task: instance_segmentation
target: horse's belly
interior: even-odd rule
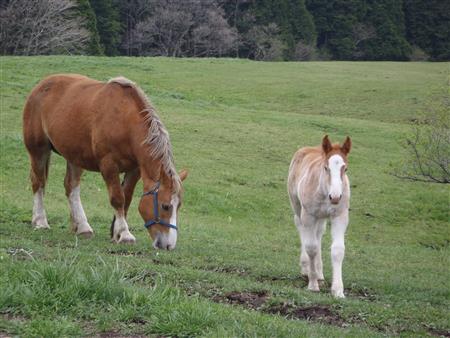
[[[91,147],[85,144],[87,142],[74,139],[67,143],[60,143],[57,139],[54,141],[49,134],[49,138],[52,143],[54,150],[62,156],[69,162],[77,166],[90,171],[99,171],[99,164],[96,158],[92,152]]]

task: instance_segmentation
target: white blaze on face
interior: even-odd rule
[[[342,196],[343,190],[343,183],[341,173],[342,168],[345,164],[343,158],[339,155],[332,155],[328,161],[328,168],[329,166],[331,180],[330,181],[329,196],[333,199],[338,199]]]
[[[158,237],[155,242],[158,241],[160,242],[162,248],[166,248],[170,250],[175,248],[177,240],[177,230],[169,227],[169,231],[166,233],[161,233]],[[171,224],[177,226],[177,212],[179,203],[179,199],[177,195],[173,195],[171,201],[172,211],[171,216],[169,222]]]

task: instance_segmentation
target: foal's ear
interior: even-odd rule
[[[345,141],[344,143],[341,147],[341,151],[346,155],[350,152],[352,144],[351,140],[349,136],[347,136]]]
[[[328,137],[328,135],[325,135],[322,141],[322,148],[326,155],[327,154],[332,150],[332,145]]]
[[[179,174],[179,176],[182,182],[183,181],[184,181],[188,175],[188,171],[185,169],[183,169]]]

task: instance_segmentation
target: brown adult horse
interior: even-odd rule
[[[50,155],[52,150],[63,156],[67,161],[67,169],[64,184],[71,211],[72,230],[78,235],[89,237],[93,234],[80,201],[80,179],[84,169],[101,172],[107,186],[111,205],[116,210],[111,229],[111,238],[118,243],[134,243],[136,238],[129,231],[126,217],[136,183],[142,176],[144,191],[139,206],[140,213],[156,248],[171,249],[175,248],[177,237],[177,214],[181,203],[182,181],[186,178],[187,172],[183,171],[178,175],[174,166],[171,145],[168,133],[143,91],[131,81],[122,77],[115,78],[105,83],[75,74],[51,75],[41,81],[32,91],[28,98],[24,109],[23,122],[24,141],[30,156],[32,189],[34,194],[34,201],[32,223],[37,230],[49,228],[43,204],[43,196],[48,173]],[[122,185],[119,177],[119,173],[125,173]]]

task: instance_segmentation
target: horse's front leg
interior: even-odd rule
[[[136,241],[135,237],[131,234],[126,220],[125,201],[125,197],[124,192],[120,183],[119,170],[115,165],[108,161],[103,161],[100,166],[100,170],[108,189],[111,205],[115,210],[115,219],[112,228],[112,239],[118,243],[133,243]]]
[[[66,194],[68,199],[71,212],[71,228],[76,234],[84,237],[89,238],[93,235],[93,230],[89,224],[86,217],[83,207],[81,203],[80,194],[80,181],[83,170],[79,167],[67,162],[66,176],[65,177],[64,183]]]
[[[316,232],[316,236],[318,243],[319,247],[318,252],[318,257],[316,263],[316,267],[318,275],[318,279],[323,281],[324,280],[323,269],[323,265],[321,251],[322,251],[321,244],[323,235],[326,229],[326,219],[322,219],[324,220],[319,220],[317,223]]]
[[[331,218],[331,233],[332,239],[331,252],[332,268],[333,272],[332,281],[331,292],[334,297],[340,298],[344,298],[344,290],[342,278],[342,265],[345,253],[345,247],[344,238],[346,230],[348,223],[348,210],[346,210],[338,216]]]
[[[125,217],[127,217],[128,210],[132,200],[134,190],[136,185],[140,178],[140,172],[139,167],[133,170],[125,173],[124,178],[121,185],[123,190],[125,201],[124,207]],[[111,238],[114,239],[114,227],[116,216],[114,215],[111,226]]]

